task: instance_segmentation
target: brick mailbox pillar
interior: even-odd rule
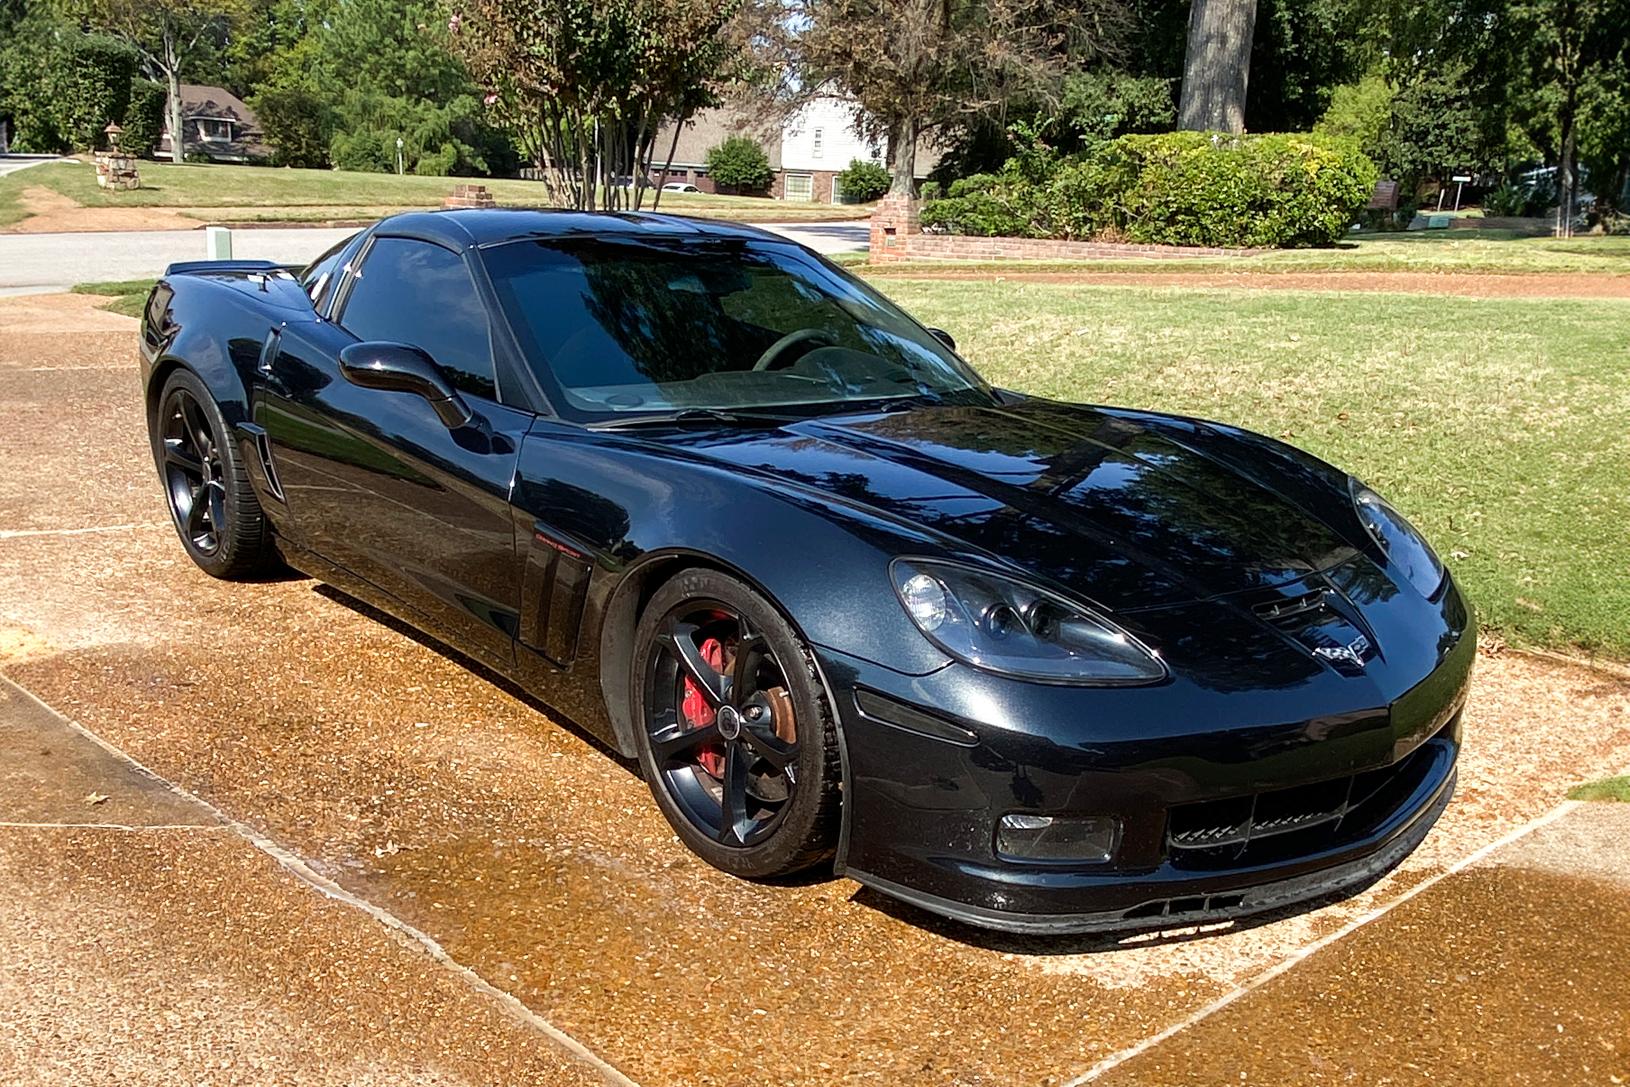
[[[919,202],[913,195],[891,191],[881,198],[870,221],[870,261],[874,263],[907,259],[910,236],[921,233]]]
[[[444,199],[442,206],[446,208],[491,208],[496,206],[494,198],[484,185],[460,183],[454,186],[451,194]]]

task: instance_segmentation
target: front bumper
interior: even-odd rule
[[[1050,687],[1008,680],[956,665],[925,677],[909,677],[823,650],[822,663],[839,709],[846,752],[846,836],[840,859],[845,874],[880,891],[968,924],[1016,932],[1066,933],[1163,928],[1229,919],[1352,890],[1393,866],[1419,843],[1451,799],[1461,739],[1461,712],[1476,651],[1470,616],[1457,599],[1442,606],[1459,621],[1418,642],[1414,655],[1399,646],[1364,677],[1318,676],[1288,685],[1221,690],[1180,680],[1161,688],[1118,690]],[[1122,829],[1119,851],[1109,864],[1018,862],[995,854],[996,820],[1018,813],[1116,817]]]

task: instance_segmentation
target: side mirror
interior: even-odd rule
[[[947,332],[938,328],[928,328],[928,332],[950,350],[956,352],[956,343],[953,337]]]
[[[404,344],[385,342],[364,342],[347,346],[340,351],[339,364],[341,373],[351,383],[364,388],[412,393],[426,399],[449,430],[462,426],[471,420],[474,414],[427,354],[418,348]]]

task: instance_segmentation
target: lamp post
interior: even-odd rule
[[[397,162],[397,170],[399,177],[404,173],[403,154],[403,149],[404,143],[403,138],[397,137],[395,141]]]

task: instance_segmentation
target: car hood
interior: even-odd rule
[[[704,431],[680,437],[693,451],[732,467],[799,484],[917,525],[1069,588],[1078,596],[1117,611],[1157,607],[1280,584],[1343,563],[1355,554],[1351,541],[1329,525],[1332,508],[1352,512],[1345,493],[1333,497],[1329,479],[1309,480],[1305,465],[1194,420],[1025,399],[1002,407],[941,406],[806,420],[771,430]]]

